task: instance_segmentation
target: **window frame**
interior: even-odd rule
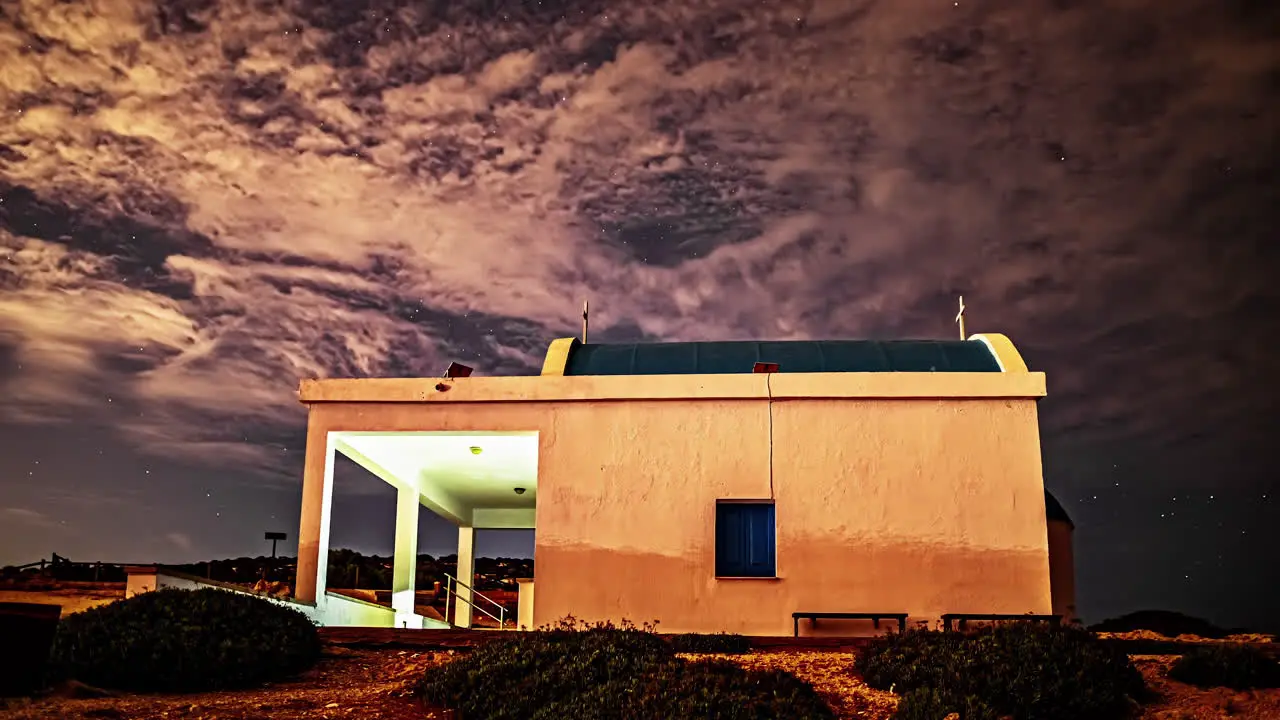
[[[778,558],[777,545],[777,524],[776,501],[772,499],[741,498],[727,499],[716,499],[713,523],[713,571],[716,579],[729,580],[778,580],[777,567]],[[767,507],[770,525],[767,533],[768,541],[769,567],[758,574],[749,571],[750,562],[744,564],[738,563],[731,564],[726,560],[722,560],[722,537],[721,533],[722,515],[722,506],[750,506]],[[749,542],[755,541],[748,529]]]

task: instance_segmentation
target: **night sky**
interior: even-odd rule
[[[1175,608],[1227,624],[1275,630],[1280,538],[1274,345],[1280,329],[1277,140],[1280,88],[1280,4],[1266,0],[848,0],[774,1],[254,0],[0,0],[0,564],[62,555],[81,560],[170,562],[265,553],[264,530],[296,534],[306,416],[295,395],[299,377],[436,376],[455,358],[486,374],[535,373],[550,339],[577,333],[582,299],[592,300],[593,340],[953,338],[956,295],[965,295],[969,330],[1007,333],[1050,387],[1040,407],[1047,484],[1075,519],[1080,611],[1089,622],[1144,607]],[[339,469],[333,545],[390,553],[395,491],[351,465]],[[481,538],[481,554],[529,553],[528,534]],[[452,552],[450,526],[424,520],[424,552]]]

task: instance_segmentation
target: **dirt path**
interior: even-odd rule
[[[814,650],[781,650],[775,651],[728,655],[680,655],[690,661],[715,658],[730,661],[750,670],[784,670],[811,684],[842,720],[888,720],[898,705],[897,697],[890,693],[872,689],[851,673],[852,653]]]
[[[331,646],[316,667],[297,679],[258,690],[187,695],[139,695],[125,694],[98,698],[68,697],[77,693],[63,690],[58,696],[10,703],[8,709],[0,709],[0,718],[7,720],[202,720],[283,720],[357,718],[364,720],[421,720],[445,715],[429,713],[413,695],[413,686],[429,666],[449,661],[454,653],[351,649]]]
[[[1219,720],[1225,718],[1236,720],[1280,720],[1280,689],[1236,691],[1225,688],[1202,689],[1169,680],[1165,675],[1169,667],[1178,659],[1174,656],[1133,656],[1132,660],[1145,677],[1148,685],[1160,698],[1143,709],[1142,720]]]
[[[428,651],[382,648],[357,648],[330,645],[318,666],[296,679],[259,690],[189,695],[145,695],[121,694],[105,697],[75,697],[86,692],[68,688],[51,697],[0,704],[0,720],[251,720],[352,719],[371,720],[446,720],[446,713],[425,709],[414,696],[414,685],[430,667],[455,659],[459,651],[445,650]],[[684,656],[691,660],[719,657],[750,668],[786,670],[813,684],[830,704],[840,720],[889,720],[896,706],[896,696],[869,688],[850,673],[851,653],[839,651],[813,650],[778,650],[740,655]],[[1160,698],[1143,709],[1141,720],[1275,720],[1280,717],[1280,690],[1238,692],[1220,688],[1203,690],[1167,680],[1164,675],[1174,658],[1166,656],[1135,656],[1134,661]]]

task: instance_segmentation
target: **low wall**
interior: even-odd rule
[[[315,623],[318,614],[314,606],[291,600],[271,597],[236,585],[197,577],[159,567],[143,566],[132,566],[126,569],[128,574],[126,584],[125,599],[130,598],[140,593],[163,589],[192,590],[211,588],[224,590],[252,596],[302,613]]]
[[[395,613],[391,608],[332,592],[326,592],[321,609],[312,617],[319,624],[326,627],[357,627],[390,628],[394,627]]]
[[[205,588],[215,588],[253,596],[301,612],[318,625],[325,627],[395,628],[395,612],[389,607],[332,591],[326,592],[318,605],[311,605],[292,600],[270,597],[239,586],[197,577],[159,567],[129,567],[125,594],[126,598],[145,592],[161,589],[195,590]],[[423,618],[423,627],[429,629],[449,628],[449,624],[430,618]]]

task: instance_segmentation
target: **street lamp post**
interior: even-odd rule
[[[277,542],[287,538],[287,534],[282,532],[265,532],[265,540],[270,540],[272,544],[271,561],[271,569],[274,573],[275,565],[277,546]]]
[[[272,552],[271,556],[274,561],[276,557],[277,541],[288,539],[287,538],[287,534],[282,532],[265,532],[265,539],[272,541]]]

